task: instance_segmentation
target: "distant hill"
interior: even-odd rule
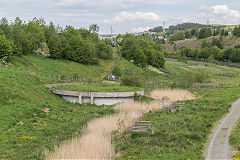
[[[196,23],[191,23],[187,22],[189,23],[184,23],[176,25],[173,25],[169,26],[169,30],[174,31],[179,30],[194,29],[198,29],[207,27],[211,27],[211,25],[207,25]]]
[[[182,47],[183,46],[187,46],[187,47],[200,49],[201,48],[202,40],[206,40],[211,43],[211,42],[214,37],[213,35],[212,37],[211,37],[204,39],[198,39],[182,40],[177,42],[176,45],[176,49],[178,49]],[[224,49],[233,47],[237,45],[240,45],[240,39],[239,37],[229,36],[227,37],[223,37],[223,47]],[[168,44],[165,46],[165,50],[172,51],[174,51],[174,44],[170,45],[172,44]]]
[[[152,29],[148,30],[151,32],[163,32],[163,27],[161,26],[157,26],[159,27],[156,27]]]

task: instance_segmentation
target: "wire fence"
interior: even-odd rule
[[[6,65],[4,65],[0,64],[0,68],[14,70],[27,73],[31,75],[38,76],[44,78],[53,79],[51,80],[67,81],[84,82],[91,82],[91,79],[87,78],[89,77],[84,77],[76,75],[70,76],[60,75],[60,74],[58,75],[45,73],[29,70],[21,68],[14,67]]]

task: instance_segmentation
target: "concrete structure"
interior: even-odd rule
[[[58,95],[62,96],[62,98],[69,102],[82,104],[89,103],[99,105],[97,106],[104,105],[112,105],[123,102],[130,102],[134,101],[134,97],[135,93],[139,95],[144,95],[144,91],[128,92],[91,92],[71,91],[63,90],[52,88],[55,86],[74,85],[80,85],[84,83],[59,83],[57,84],[50,84],[46,85],[52,92]]]

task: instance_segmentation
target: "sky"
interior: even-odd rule
[[[208,18],[211,25],[212,24],[240,24],[240,0],[200,0],[196,1],[192,0],[37,0],[39,1],[31,0],[0,0],[0,17],[6,17],[11,21],[18,17],[27,22],[35,17],[39,18],[43,17],[48,24],[51,20],[54,24],[58,24],[63,27],[70,25],[79,28],[87,28],[88,30],[90,24],[97,24],[100,28],[100,33],[105,34],[111,34],[111,25],[114,34],[121,33],[131,33],[144,31],[157,26],[162,26],[164,21],[166,23],[165,27],[185,22],[193,22],[206,24]]]

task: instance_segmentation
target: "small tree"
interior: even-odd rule
[[[223,48],[223,47],[222,43],[220,39],[214,38],[211,43],[211,46],[216,46],[221,49]]]
[[[41,42],[43,43],[40,43],[40,49],[39,47],[36,51],[35,49],[34,52],[37,56],[45,57],[43,58],[48,57],[50,56],[49,52],[50,53],[49,49],[46,43],[45,42]]]
[[[4,61],[13,54],[12,46],[10,42],[3,36],[0,36],[0,60],[3,61]]]

